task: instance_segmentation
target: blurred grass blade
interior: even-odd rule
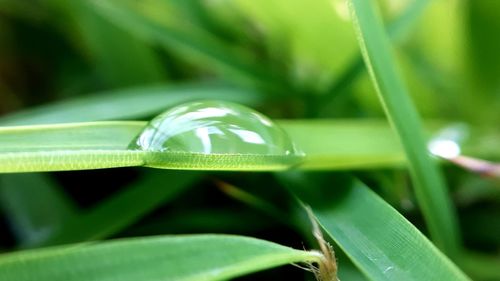
[[[396,43],[401,40],[409,34],[412,28],[417,22],[421,17],[426,7],[430,4],[431,0],[413,0],[402,14],[390,23],[387,28],[387,32],[390,38]]]
[[[81,244],[37,250],[26,251],[0,256],[0,279],[4,281],[95,281],[99,280],[148,281],[170,280],[175,281],[199,281],[226,280],[253,272],[292,263],[317,261],[319,256],[315,253],[297,250],[262,240],[244,237],[224,235],[187,235],[183,236],[170,236],[130,239],[90,244]]]
[[[451,256],[458,255],[460,242],[456,218],[447,191],[444,181],[436,164],[427,152],[427,148],[419,115],[408,95],[408,91],[397,69],[389,41],[373,1],[355,0],[349,0],[353,20],[364,59],[375,87],[389,119],[400,139],[407,157],[417,200],[428,226],[431,237],[438,247]]]
[[[363,184],[349,176],[325,174],[306,174],[298,172],[282,173],[281,177],[292,192],[297,195],[299,199],[310,206],[318,221],[325,231],[348,256],[357,267],[365,274],[367,278],[374,281],[391,280],[397,281],[402,280],[470,280],[456,266],[407,220],[387,203]]]
[[[0,204],[12,229],[20,245],[28,245],[40,242],[49,237],[59,230],[68,221],[72,219],[76,216],[76,208],[68,196],[62,191],[58,185],[49,178],[41,174],[32,174],[20,175],[12,174],[0,176]]]
[[[429,0],[415,0],[411,2],[403,13],[389,24],[387,28],[387,32],[392,41],[393,42],[397,43],[410,32],[411,28],[414,26],[429,3]],[[326,95],[321,98],[320,104],[326,104],[340,93],[342,92],[354,82],[364,70],[363,57],[360,55],[354,58],[349,66],[347,66],[337,80],[329,88]]]
[[[179,85],[160,85],[129,88],[99,93],[46,105],[16,113],[0,118],[0,125],[4,126],[77,122],[122,119],[142,118],[162,111],[168,108],[184,102],[202,99],[218,99],[231,101],[249,105],[256,105],[261,99],[256,92],[233,87],[203,83],[193,84]]]
[[[154,209],[160,205],[174,199],[176,195],[189,187],[199,179],[199,173],[190,172],[150,171],[139,180],[87,212],[75,217],[56,232],[51,235],[46,239],[31,246],[44,246],[79,242],[107,238],[117,233],[138,220],[148,212]]]
[[[160,59],[154,52],[151,47],[147,46],[144,42],[134,37],[126,31],[118,28],[108,21],[102,18],[88,1],[84,0],[77,0],[73,1],[58,1],[54,3],[61,6],[76,22],[77,31],[79,31],[83,42],[79,41],[75,44],[81,44],[86,47],[97,69],[106,79],[109,84],[113,86],[118,86],[133,85],[159,82],[166,77],[165,71],[161,68]],[[127,47],[123,48],[123,42],[126,42]],[[74,33],[75,30],[67,31]]]
[[[464,254],[460,264],[465,271],[475,280],[500,280],[500,271],[498,270],[498,266],[500,263],[500,258],[496,255],[486,255],[468,251],[466,254]]]
[[[246,55],[240,54],[213,36],[200,30],[191,32],[187,34],[178,28],[165,24],[161,24],[152,19],[140,14],[141,7],[130,7],[130,1],[125,1],[119,2],[106,0],[104,1],[91,1],[97,11],[105,17],[119,26],[133,33],[140,38],[153,42],[169,49],[171,48],[183,54],[186,54],[204,61],[220,71],[228,75],[253,84],[256,83],[269,89],[273,89],[275,94],[287,92],[283,89],[283,83],[278,84],[275,82],[283,80],[275,73],[271,72]]]

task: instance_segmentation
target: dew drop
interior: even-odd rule
[[[468,126],[464,124],[460,123],[456,123],[446,127],[442,129],[429,141],[428,145],[428,149],[432,155],[446,159],[453,159],[461,154],[461,149],[460,145],[468,136]]]
[[[153,119],[136,138],[128,148],[132,149],[153,152],[146,160],[146,166],[161,168],[237,170],[248,169],[283,169],[295,164],[302,158],[303,154],[298,151],[286,132],[268,118],[254,110],[241,105],[223,101],[199,101],[183,104],[166,111]]]
[[[428,148],[431,153],[436,156],[446,159],[452,159],[460,155],[461,151],[460,147],[457,142],[449,140],[441,140],[437,139],[439,140],[433,140],[429,143]]]

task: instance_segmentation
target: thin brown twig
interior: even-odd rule
[[[460,155],[446,160],[448,160],[453,163],[465,169],[483,176],[488,177],[500,178],[500,164],[495,163],[488,161],[471,157],[465,156]]]

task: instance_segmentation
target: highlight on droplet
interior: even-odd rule
[[[132,142],[129,147],[130,149],[147,151],[145,162],[147,166],[161,168],[232,170],[259,170],[284,169],[300,162],[304,155],[296,147],[286,132],[266,116],[250,108],[234,103],[222,101],[196,101],[177,106],[168,110],[151,120],[143,130]]]

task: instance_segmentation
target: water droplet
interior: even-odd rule
[[[429,141],[428,146],[429,151],[434,155],[446,159],[453,159],[461,154],[461,149],[460,144],[467,138],[468,134],[468,128],[465,124],[457,123],[440,130],[433,138]]]
[[[433,140],[429,143],[428,148],[429,150],[433,155],[441,157],[445,159],[452,159],[460,155],[461,151],[460,147],[455,141],[447,140],[441,140],[437,139],[439,140]]]
[[[152,152],[145,161],[147,166],[159,168],[208,169],[228,170],[285,168],[297,163],[303,155],[297,149],[286,133],[270,119],[254,110],[241,105],[222,101],[198,101],[177,106],[161,114],[152,120],[131,144],[128,148]]]

